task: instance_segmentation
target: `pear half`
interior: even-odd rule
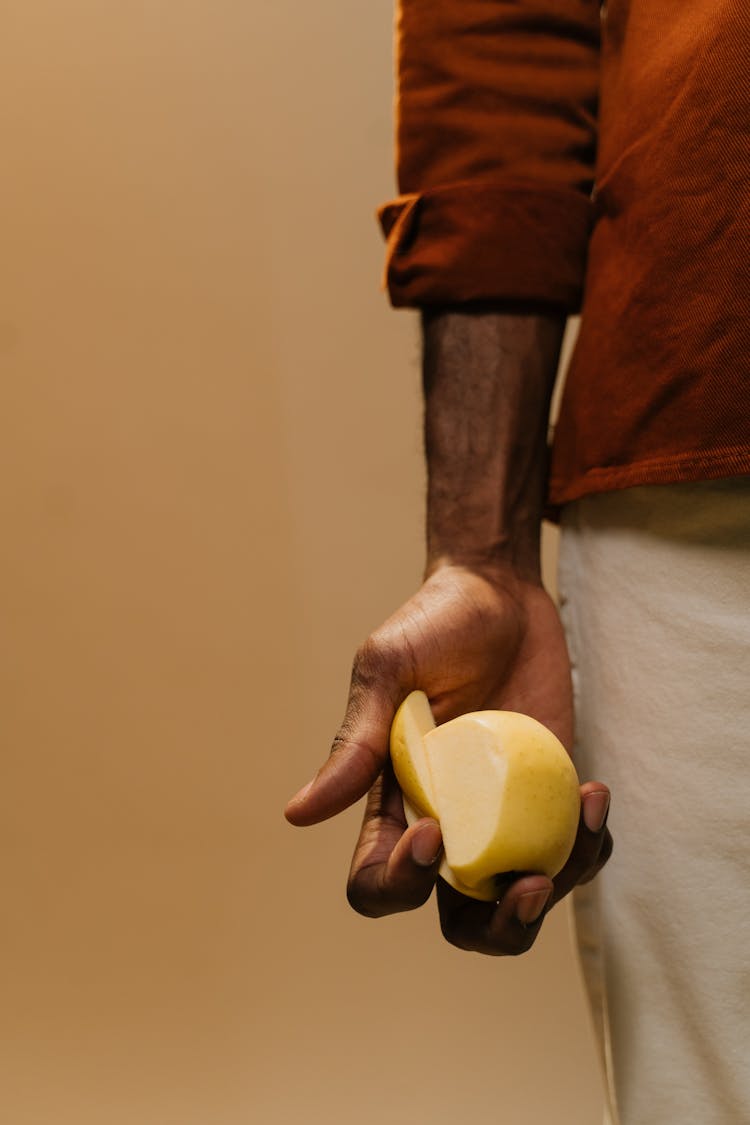
[[[555,735],[532,717],[513,712],[483,711],[466,714],[436,727],[426,695],[413,691],[400,707],[391,730],[391,755],[395,773],[403,793],[406,817],[409,825],[421,816],[432,816],[440,823],[446,855],[440,874],[460,892],[483,901],[497,899],[496,876],[509,872],[541,873],[553,877],[562,869],[572,850],[578,827],[580,808],[579,781],[571,759]]]

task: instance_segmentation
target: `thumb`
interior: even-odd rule
[[[388,757],[390,729],[397,707],[406,693],[401,687],[391,661],[366,644],[355,659],[347,708],[343,723],[334,739],[329,757],[312,780],[289,801],[285,810],[287,821],[298,826],[307,826],[334,816],[354,803],[367,793],[380,773]]]

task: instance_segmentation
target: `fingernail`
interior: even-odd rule
[[[288,802],[289,805],[300,802],[306,797],[313,786],[315,781],[315,778],[309,782],[294,795]]]
[[[442,844],[437,823],[425,827],[416,834],[411,843],[411,855],[416,864],[423,867],[430,867],[436,863],[442,851]]]
[[[606,820],[611,796],[606,791],[596,791],[585,796],[583,807],[583,814],[584,822],[589,831],[596,833],[601,830]]]
[[[516,916],[523,925],[531,925],[539,919],[550,897],[551,889],[528,892],[520,897],[516,909]]]

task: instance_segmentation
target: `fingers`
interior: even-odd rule
[[[413,673],[404,663],[404,653],[373,636],[360,649],[354,662],[348,703],[344,721],[333,742],[330,755],[313,780],[290,800],[285,810],[285,816],[293,825],[304,826],[320,822],[339,813],[361,798],[372,786],[388,758],[389,732],[397,707],[412,688]]]
[[[365,916],[377,917],[418,907],[428,899],[436,879],[442,853],[442,840],[438,823],[426,817],[407,829],[400,793],[389,765],[373,787],[368,798],[361,832],[352,863],[347,888],[347,897],[353,908]]]
[[[464,896],[441,879],[438,883],[438,907],[442,932],[447,941],[461,949],[492,956],[519,955],[531,948],[540,930],[544,916],[550,904],[554,888],[551,880],[544,876],[531,875],[510,881],[504,894],[502,886],[498,889],[502,896],[499,902],[481,902]]]
[[[612,851],[612,838],[606,826],[610,795],[607,786],[597,782],[589,782],[581,787],[581,812],[576,840],[568,862],[553,881],[537,874],[517,878],[511,873],[498,888],[498,903],[479,902],[464,896],[442,880],[438,881],[438,905],[443,936],[452,944],[462,949],[496,956],[521,954],[531,948],[539,932],[546,913],[578,884],[590,881],[606,863]]]
[[[590,881],[605,864],[612,852],[612,838],[606,826],[610,796],[608,788],[600,782],[589,782],[581,786],[581,812],[577,836],[570,856],[565,866],[555,878],[554,903],[558,902],[578,884]]]

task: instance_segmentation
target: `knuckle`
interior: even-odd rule
[[[488,952],[495,956],[518,957],[528,952],[534,944],[540,929],[541,923],[536,923],[527,927],[519,922],[505,928],[501,935],[495,935],[489,946]]]
[[[451,944],[454,944],[453,939],[455,931],[455,924],[451,916],[441,912],[439,920],[440,928],[443,938]]]
[[[331,742],[330,753],[332,755],[348,748],[351,742],[346,730],[342,727],[336,734]]]
[[[432,882],[426,882],[426,883],[411,887],[402,897],[402,904],[401,909],[406,910],[415,909],[423,905],[427,902],[431,895],[433,888]]]
[[[534,944],[540,931],[544,917],[529,925],[525,925],[515,920],[509,920],[494,926],[490,923],[470,925],[459,909],[456,913],[447,911],[440,915],[440,925],[442,934],[447,943],[466,952],[474,952],[493,957],[518,957],[529,951]]]
[[[352,735],[343,727],[332,741],[329,757],[337,767],[347,766],[350,778],[356,778],[364,787],[378,786],[377,778],[384,765],[383,757],[377,748],[368,741]],[[379,787],[372,795],[374,800],[378,801],[380,792]]]
[[[353,678],[356,682],[367,683],[378,677],[388,662],[388,653],[374,635],[366,640],[358,649],[355,655],[352,672]]]
[[[536,925],[533,927],[524,927],[523,931],[515,935],[512,941],[509,942],[506,951],[509,956],[516,957],[521,955],[529,951],[535,942],[540,927]]]
[[[347,883],[347,899],[351,907],[362,916],[370,918],[380,918],[393,914],[415,909],[423,904],[429,896],[429,887],[426,894],[421,891],[414,891],[404,888],[370,887],[361,887],[356,877]]]
[[[454,919],[450,917],[442,917],[440,921],[441,933],[446,942],[454,947],[466,952],[471,952],[475,951],[475,946],[464,935]]]
[[[346,890],[347,900],[351,908],[360,915],[370,918],[375,918],[379,916],[379,912],[373,908],[373,904],[365,893],[355,877],[348,880]]]
[[[446,941],[452,946],[464,952],[476,952],[477,950],[475,945],[467,940],[454,936],[444,935]]]
[[[358,649],[355,655],[352,672],[353,683],[363,686],[369,686],[384,679],[400,679],[407,658],[401,647],[391,635],[383,631],[372,633]]]

